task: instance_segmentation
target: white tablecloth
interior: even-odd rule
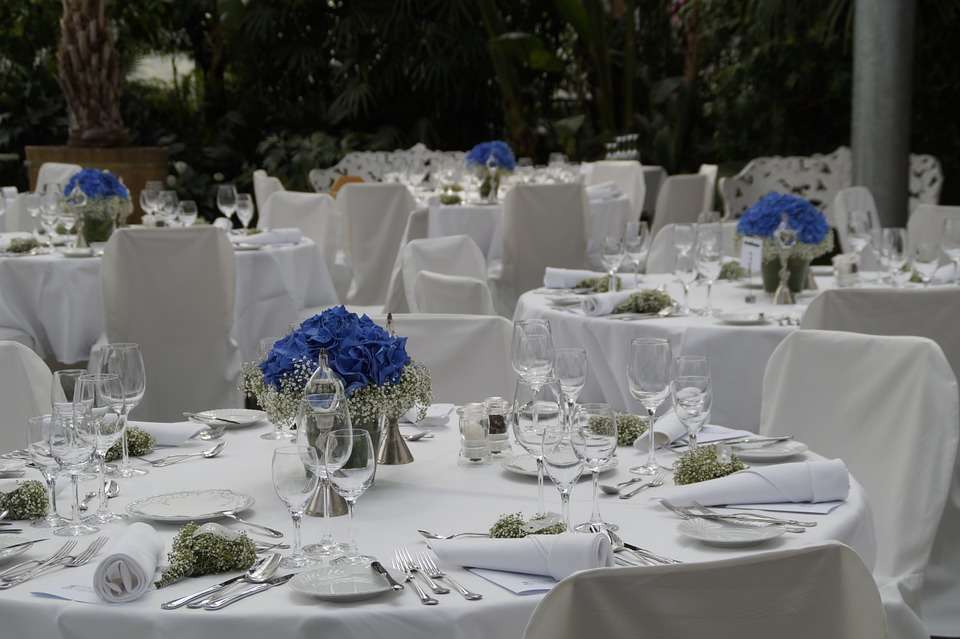
[[[411,589],[362,603],[336,605],[301,596],[282,586],[215,612],[185,609],[162,611],[159,603],[202,589],[227,577],[220,575],[189,579],[159,591],[152,591],[139,601],[118,605],[86,604],[40,598],[30,594],[46,585],[70,583],[67,570],[0,593],[0,613],[4,636],[26,639],[133,637],[140,639],[259,639],[263,637],[345,639],[391,638],[519,639],[540,595],[517,596],[457,567],[445,566],[456,579],[485,597],[472,603],[454,593],[439,596],[439,606],[422,607]],[[378,558],[392,570],[391,559],[398,544],[418,551],[426,548],[417,528],[445,532],[485,530],[503,512],[531,512],[536,508],[536,479],[507,474],[496,465],[465,468],[457,465],[457,435],[455,422],[434,429],[438,437],[409,444],[417,461],[410,465],[379,467],[375,486],[359,499],[356,514],[359,549]],[[217,459],[189,461],[166,469],[153,469],[147,477],[121,481],[122,494],[110,502],[114,510],[121,510],[133,498],[163,492],[205,487],[227,487],[252,495],[257,502],[246,518],[291,532],[291,523],[271,484],[270,463],[274,443],[258,439],[267,426],[227,432],[227,447]],[[607,520],[618,523],[624,540],[690,563],[752,553],[758,549],[719,549],[681,538],[675,530],[679,520],[646,497],[638,496],[629,501],[603,496],[601,511]],[[818,520],[819,525],[803,534],[788,534],[761,548],[768,550],[814,544],[833,539],[851,545],[871,567],[874,556],[874,532],[862,488],[852,480],[848,501],[829,515],[803,515],[798,518]],[[590,515],[590,482],[584,479],[573,491],[572,518],[579,522]],[[604,476],[604,481],[621,481],[630,476],[627,468],[639,462],[641,454],[632,448],[623,448],[618,470]],[[321,520],[305,517],[304,541],[313,541],[320,530]],[[30,557],[52,552],[63,540],[56,537],[39,545]],[[559,496],[547,479],[547,506],[559,511]],[[172,525],[156,525],[168,541],[177,529]],[[119,535],[123,524],[112,524],[104,529],[111,538]],[[342,539],[346,518],[335,519],[335,534]]]
[[[31,335],[41,355],[68,364],[87,360],[91,347],[104,331],[100,270],[101,258],[66,258],[57,254],[25,257],[0,257],[0,327],[13,328]],[[319,248],[310,239],[304,239],[299,245],[267,247],[260,250],[236,252],[236,289],[234,337],[238,340],[243,360],[256,357],[260,339],[284,334],[297,321],[299,312],[306,307],[337,303],[336,293]],[[184,308],[184,321],[188,321],[189,308]]]

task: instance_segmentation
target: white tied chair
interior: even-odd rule
[[[511,359],[512,323],[502,317],[491,316],[424,314],[393,314],[393,320],[397,335],[407,337],[407,351],[410,357],[428,367],[431,373],[433,401],[461,404],[479,400],[487,396],[514,397],[516,378]],[[377,324],[386,325],[386,316],[370,316]]]
[[[253,183],[256,206],[259,213],[257,228],[270,228],[271,224],[266,217],[267,204],[269,197],[276,192],[285,190],[281,181],[277,178],[270,176],[263,169],[258,169],[253,172]],[[278,227],[282,226],[273,222],[273,226]]]
[[[717,179],[719,170],[719,166],[715,164],[701,164],[697,174],[705,176],[707,180],[703,203],[702,211],[710,211],[714,210],[714,205]]]
[[[523,636],[527,639],[580,639],[587,637],[646,639],[682,639],[713,636],[743,639],[805,639],[812,637],[827,639],[880,639],[885,636],[883,611],[877,589],[868,570],[854,550],[838,543],[783,550],[699,563],[629,568],[602,568],[579,572],[559,582],[537,606]]]
[[[944,220],[948,218],[960,218],[960,206],[947,206],[928,204],[919,204],[909,218],[907,223],[908,239],[912,248],[917,242],[939,243],[942,236]]]
[[[27,193],[20,193],[11,200],[7,200],[7,206],[5,216],[5,230],[8,232],[33,232],[36,227],[35,223],[26,209],[26,203]]]
[[[707,176],[698,174],[676,175],[667,177],[660,189],[651,228],[651,233],[656,234],[659,229],[668,224],[687,223],[696,223],[703,208],[703,204],[707,190]]]
[[[829,214],[832,218],[831,223],[837,231],[841,251],[845,253],[853,253],[853,248],[850,244],[848,236],[848,225],[850,216],[853,211],[866,211],[870,218],[873,229],[882,229],[875,202],[868,188],[860,186],[842,188],[835,197]],[[864,253],[864,263],[860,263],[863,270],[879,270],[881,265],[873,249]]]
[[[673,241],[673,234],[674,224],[668,224],[660,229],[653,238],[646,262],[646,273],[671,273],[675,270],[676,262],[676,251]],[[720,222],[723,255],[730,257],[738,257],[735,251],[737,222]]]
[[[161,421],[180,421],[182,412],[241,405],[237,384],[240,367],[240,353],[231,335],[234,318],[235,266],[233,250],[225,234],[211,226],[181,229],[122,229],[112,235],[106,247],[102,269],[106,335],[110,342],[135,342],[141,345],[148,378],[146,394],[138,409],[138,416],[143,419]]]
[[[49,413],[51,409],[51,391],[52,375],[46,364],[30,349],[19,342],[9,341],[0,341],[0,405],[3,409],[0,413],[0,453],[22,448],[26,445],[25,432],[28,418]]]
[[[397,255],[392,272],[386,300],[383,307],[384,312],[405,313],[410,311],[408,300],[403,278],[402,266],[404,253],[403,249],[410,241],[428,238],[428,231],[429,209],[425,207],[414,209],[410,213],[401,243],[401,248]]]
[[[614,182],[631,202],[634,220],[640,219],[644,206],[646,194],[646,183],[642,165],[637,161],[599,161],[592,164],[588,176],[588,184],[593,185],[608,182]]]
[[[337,205],[343,213],[346,221],[350,263],[353,271],[353,278],[346,296],[347,303],[353,305],[383,305],[386,300],[391,273],[410,214],[417,207],[413,197],[405,186],[397,184],[348,184],[338,194]]]
[[[44,186],[49,183],[56,183],[65,185],[74,174],[82,170],[81,166],[75,164],[48,162],[42,164],[39,169],[37,179],[35,191],[40,193]]]
[[[428,271],[421,271],[417,274],[414,284],[414,312],[425,313],[483,315],[497,315],[490,290],[484,281],[474,277],[450,275]]]
[[[503,262],[490,264],[489,276],[494,292],[498,312],[511,317],[519,295],[542,285],[543,274],[547,266],[567,268],[584,268],[586,259],[586,226],[585,213],[587,209],[585,190],[581,184],[554,184],[532,185],[519,184],[507,193],[504,204]]]
[[[765,435],[790,433],[827,457],[843,459],[853,476],[863,485],[872,508],[877,536],[877,557],[873,571],[884,600],[891,637],[926,637],[930,635],[919,618],[921,588],[938,524],[941,520],[955,466],[960,429],[960,412],[956,379],[940,347],[929,339],[918,337],[878,336],[829,331],[799,330],[787,337],[769,358],[764,379],[760,432]]]
[[[452,276],[478,281],[486,288],[486,261],[481,251],[470,237],[463,235],[411,240],[401,248],[398,259],[399,267],[399,278],[403,294],[390,296],[391,305],[384,306],[387,312],[465,312],[460,310],[428,311],[419,306],[416,291],[417,274],[427,270],[435,275]],[[439,288],[445,290],[456,284],[451,282],[448,287],[441,284]],[[420,298],[427,299],[430,295],[423,291]],[[461,282],[462,286],[467,287],[467,282]],[[485,297],[490,298],[489,289]]]

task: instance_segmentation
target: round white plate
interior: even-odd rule
[[[93,257],[94,253],[93,248],[87,248],[80,247],[76,248],[64,248],[60,249],[60,252],[64,257],[73,258]]]
[[[764,325],[769,323],[769,319],[757,313],[722,313],[715,316],[723,324],[742,326],[757,325]]]
[[[247,427],[259,423],[267,421],[267,415],[264,411],[249,409],[235,408],[237,409],[218,409],[199,411],[198,414],[209,415],[215,418],[225,418],[239,423],[236,424],[213,419],[201,422],[219,427],[223,427],[227,429],[231,429]]]
[[[536,460],[532,455],[526,454],[522,454],[505,458],[502,462],[502,468],[509,472],[526,476],[537,477],[537,467]],[[601,467],[600,473],[604,473],[617,468],[619,461],[617,457],[613,457]],[[590,477],[591,472],[585,469],[581,475],[581,479]]]
[[[324,600],[338,602],[350,602],[370,599],[393,591],[385,578],[368,566],[344,566],[342,567],[323,567],[298,574],[290,580],[289,586],[297,592]]]
[[[731,525],[719,522],[696,518],[682,521],[677,527],[678,533],[710,545],[723,546],[747,546],[759,544],[781,536],[787,532],[783,526],[763,526]]]
[[[772,462],[784,460],[802,454],[808,450],[807,445],[801,442],[790,440],[773,443],[766,445],[759,444],[755,446],[733,446],[732,448],[735,455],[744,461],[757,462]]]
[[[174,492],[137,499],[127,506],[127,512],[132,515],[144,519],[167,522],[181,522],[214,520],[222,517],[221,513],[226,510],[241,511],[248,509],[255,503],[251,496],[234,492],[228,489],[205,489],[199,490]]]
[[[257,244],[241,243],[235,243],[233,246],[235,251],[254,251],[261,250],[262,246]]]

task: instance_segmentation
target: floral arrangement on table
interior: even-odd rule
[[[8,253],[19,254],[29,253],[40,246],[39,242],[34,238],[24,238],[20,237],[11,239],[6,250]]]
[[[444,193],[439,196],[439,200],[442,205],[457,205],[462,203],[462,200],[459,194],[453,193]]]
[[[618,446],[632,446],[637,439],[647,431],[647,427],[648,417],[632,414],[619,413],[617,416],[618,429],[617,433],[618,439]]]
[[[566,528],[565,524],[561,522],[542,528],[534,528],[529,525],[536,519],[526,520],[522,513],[517,513],[505,514],[498,518],[489,531],[490,538],[522,538],[533,533],[534,529],[536,534],[559,534],[565,532]]]
[[[248,569],[256,560],[256,547],[252,540],[244,533],[236,533],[216,524],[206,524],[202,527],[194,522],[185,525],[175,537],[168,558],[168,564],[155,584],[158,589],[177,582],[184,578],[233,571],[242,571]]]
[[[466,165],[477,170],[481,179],[480,196],[487,201],[496,201],[502,175],[511,173],[516,168],[516,160],[513,152],[509,145],[502,141],[496,140],[477,144],[465,156]]]
[[[746,468],[745,464],[725,446],[708,445],[710,446],[700,446],[696,449],[688,451],[678,458],[674,464],[674,472],[673,477],[676,485],[685,485],[723,477]]]
[[[124,431],[123,438],[127,439],[128,453],[130,457],[140,457],[153,452],[156,442],[155,437],[149,433],[139,428],[128,425]],[[105,455],[105,461],[109,462],[122,458],[122,439],[114,443],[107,451]]]
[[[744,278],[747,274],[746,270],[737,260],[731,260],[723,263],[718,279],[734,281]]]
[[[600,277],[596,277],[586,278],[576,283],[574,289],[588,289],[594,293],[602,293],[609,292],[609,283],[610,279],[607,275]],[[618,275],[615,280],[615,291],[622,290],[623,286],[621,278]]]
[[[655,289],[645,289],[635,293],[631,294],[629,298],[617,305],[614,309],[613,313],[638,313],[642,314],[657,313],[665,309],[673,306],[674,301],[670,295],[665,292]]]
[[[359,316],[341,305],[327,310],[306,320],[290,333],[277,341],[261,362],[244,363],[241,379],[241,390],[255,397],[274,423],[291,423],[295,417],[307,383],[317,367],[321,350],[326,353],[329,366],[342,380],[347,397],[351,421],[356,425],[377,423],[381,416],[394,421],[411,408],[418,407],[420,419],[425,418],[427,408],[431,402],[431,379],[427,369],[410,358],[406,351],[406,337],[395,337],[365,315]]]
[[[64,190],[64,195],[70,200],[75,202],[78,209],[78,243],[85,245],[107,241],[115,228],[123,225],[133,209],[128,190],[115,175],[108,171],[91,168],[84,168],[70,178]]]
[[[46,488],[41,482],[33,480],[20,482],[16,489],[6,493],[0,492],[0,511],[8,510],[7,518],[11,520],[33,520],[42,518],[47,514],[48,502]]]

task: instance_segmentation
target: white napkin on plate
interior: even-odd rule
[[[691,506],[696,501],[706,506],[769,503],[823,502],[845,500],[849,491],[849,473],[843,461],[838,459],[825,461],[808,461],[751,468],[720,478],[682,486],[676,486],[665,489],[657,496],[682,507]]]
[[[654,436],[657,447],[667,446],[687,435],[686,429],[672,410],[655,420]],[[706,444],[716,442],[721,442],[725,440],[752,436],[755,434],[748,431],[727,428],[722,426],[708,424],[702,427],[697,438],[698,444]],[[648,438],[645,434],[635,440],[634,447],[642,452],[646,452],[648,448]]]
[[[293,244],[299,243],[303,237],[303,233],[299,228],[281,228],[273,229],[256,234],[247,236],[245,235],[234,238],[234,241],[245,244],[262,245]]]
[[[474,539],[432,540],[429,545],[437,555],[441,562],[455,565],[538,575],[548,575],[559,581],[577,571],[613,565],[613,554],[608,537],[602,534],[564,533],[557,535],[531,535],[521,539]]]
[[[616,306],[625,301],[636,291],[622,291],[603,293],[598,293],[585,296],[581,303],[581,307],[585,314],[589,316],[599,316],[610,315],[614,310]]]
[[[141,429],[152,435],[156,440],[157,446],[178,446],[183,444],[198,432],[205,429],[205,425],[189,421],[168,423],[135,421],[131,421],[130,425]]]
[[[586,187],[586,193],[589,201],[593,201],[613,199],[623,196],[622,191],[615,182],[609,181],[592,185]]]
[[[154,528],[142,522],[135,522],[128,527],[110,549],[110,554],[99,562],[93,577],[93,587],[100,598],[109,603],[125,603],[133,601],[144,595],[152,586],[156,570],[164,550],[164,543]]]
[[[588,270],[546,267],[543,282],[544,287],[549,288],[572,288],[582,281],[589,278],[605,277],[607,274]]]
[[[457,405],[446,403],[435,403],[428,407],[425,418],[419,421],[419,409],[415,407],[410,409],[400,417],[400,422],[420,425],[441,426],[446,424],[451,414],[455,411]]]

